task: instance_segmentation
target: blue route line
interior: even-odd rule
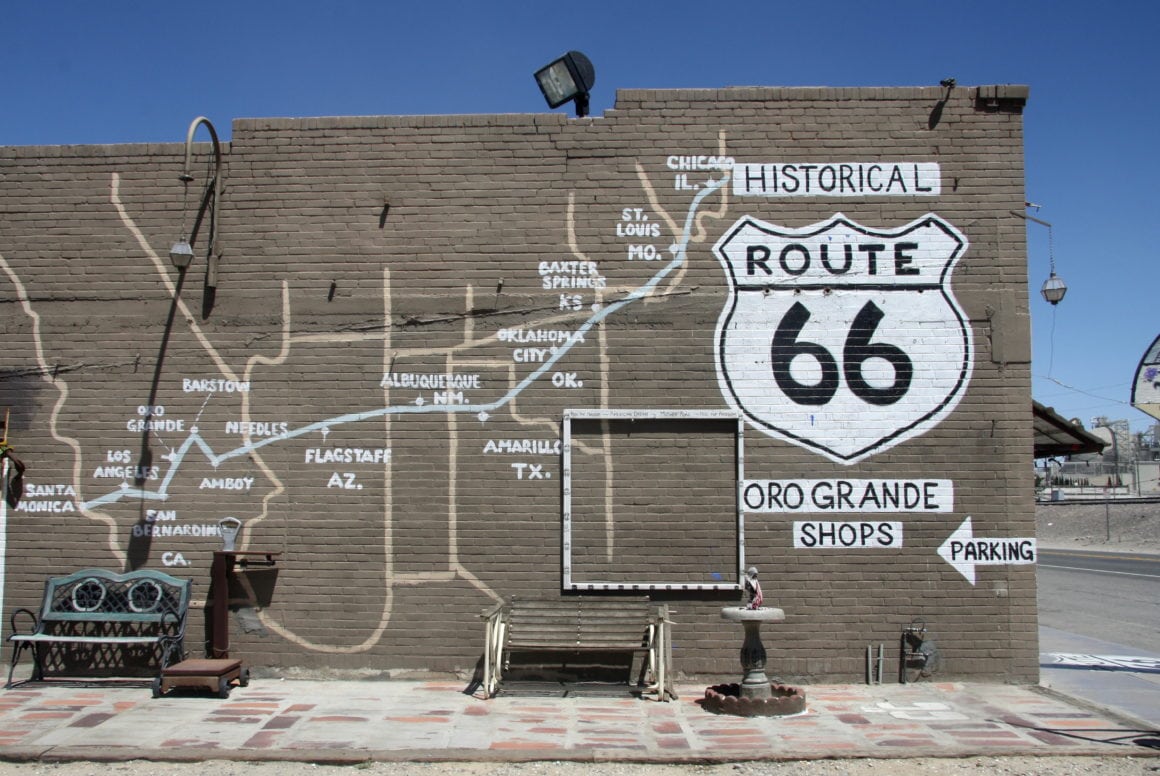
[[[721,180],[708,182],[694,197],[687,214],[680,242],[676,244],[675,256],[649,280],[622,299],[608,304],[593,313],[550,357],[497,400],[484,404],[448,405],[399,405],[340,415],[290,430],[276,436],[249,443],[218,455],[197,431],[193,431],[171,457],[170,465],[158,489],[154,491],[133,487],[124,482],[120,489],[81,504],[82,510],[113,503],[129,497],[160,501],[168,500],[168,488],[187,452],[196,444],[215,468],[225,461],[249,454],[268,445],[302,436],[333,426],[391,415],[442,413],[462,413],[466,414],[493,413],[510,403],[529,386],[554,367],[588,331],[609,316],[628,305],[647,297],[667,275],[684,263],[697,209],[704,199],[721,188],[730,179],[726,173]]]

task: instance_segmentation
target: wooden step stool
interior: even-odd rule
[[[179,687],[200,687],[216,693],[222,699],[228,698],[233,680],[237,680],[241,687],[248,686],[249,670],[242,667],[242,659],[188,659],[162,669],[161,676],[155,679],[153,685],[153,698],[160,697],[171,689]]]

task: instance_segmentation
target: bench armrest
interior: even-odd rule
[[[489,608],[482,611],[479,618],[486,620],[494,620],[503,612],[507,605],[506,602],[501,601]]]
[[[10,636],[19,634],[20,630],[17,623],[17,617],[22,614],[26,615],[32,620],[32,627],[29,633],[35,633],[39,631],[40,627],[40,621],[36,613],[24,607],[15,609],[10,618],[11,632]]]
[[[675,622],[669,616],[675,612],[666,604],[658,604],[653,606],[652,618],[654,622],[661,622],[669,624],[673,624]]]
[[[161,648],[161,667],[165,668],[180,662],[185,659],[184,646],[184,640],[182,635],[166,635],[158,638],[158,643]]]

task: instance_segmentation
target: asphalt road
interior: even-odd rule
[[[1038,559],[1039,613],[1041,626],[1153,652],[1160,651],[1160,556],[1127,553],[1091,552],[1072,550],[1041,550]]]
[[[1041,683],[1075,697],[1083,698],[1160,729],[1160,557],[1139,554],[1040,549],[1038,560]]]
[[[1040,567],[1078,571],[1088,571],[1149,577],[1160,581],[1160,555],[1139,554],[1119,552],[1072,550],[1054,550],[1040,549],[1038,562]]]

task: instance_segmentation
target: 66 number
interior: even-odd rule
[[[913,362],[898,346],[870,341],[885,313],[872,302],[867,302],[854,318],[843,348],[841,369],[853,394],[873,405],[884,406],[894,404],[906,394],[913,377]],[[840,385],[839,368],[836,357],[820,344],[798,339],[810,316],[809,309],[796,301],[783,318],[774,335],[771,348],[773,374],[780,389],[796,404],[815,406],[827,404],[834,396]],[[863,376],[865,361],[877,357],[888,362],[894,369],[893,383],[884,387],[874,387]],[[802,384],[792,375],[790,367],[794,358],[804,355],[815,359],[821,370],[821,378],[814,384]]]

